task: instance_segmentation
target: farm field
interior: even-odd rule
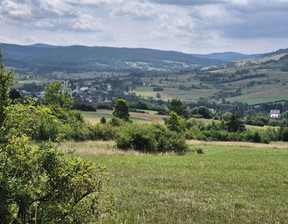
[[[157,122],[164,123],[163,118],[166,116],[162,115],[158,115],[150,111],[150,113],[146,113],[130,112],[131,117],[130,117],[133,122],[140,123],[149,123],[153,121]],[[112,117],[112,110],[106,110],[102,109],[104,110],[97,110],[97,112],[82,112],[83,115],[85,120],[89,122],[90,124],[95,125],[93,124],[99,123],[101,118],[104,117],[109,121]]]
[[[189,141],[190,149],[186,155],[165,154],[149,155],[132,151],[124,152],[116,149],[114,141],[104,142],[89,142],[80,143],[66,142],[60,147],[64,150],[70,148],[76,149],[75,153],[83,158],[106,166],[110,177],[104,189],[112,194],[116,198],[115,207],[115,213],[113,217],[102,217],[101,223],[288,223],[288,205],[287,200],[288,175],[286,171],[288,167],[288,144],[280,142],[266,144],[223,142],[211,142]],[[201,149],[205,154],[195,154],[196,149]]]

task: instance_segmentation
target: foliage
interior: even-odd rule
[[[57,83],[51,83],[46,85],[45,90],[45,97],[43,101],[43,102],[45,105],[49,105],[58,106],[62,108],[66,108],[71,109],[73,105],[74,100],[73,99],[70,95],[71,90],[69,89],[65,89],[64,91],[62,84],[59,82],[55,82]]]
[[[54,105],[46,106],[38,106],[32,101],[25,102],[25,104],[16,103],[12,105],[8,95],[8,91],[14,80],[12,72],[5,72],[3,63],[1,68],[0,97],[0,111],[1,115],[0,132],[0,219],[2,224],[11,223],[83,223],[96,222],[102,213],[111,212],[111,201],[102,190],[102,184],[106,177],[106,169],[98,165],[75,158],[70,159],[54,145],[50,141],[41,143],[38,147],[32,147],[30,144],[31,139],[27,136],[43,139],[48,137],[59,142],[62,132],[67,135],[66,130],[75,132],[72,135],[76,133],[83,133],[79,128],[88,129],[80,112],[67,110],[69,107],[69,101],[61,103],[62,99],[67,99],[68,95],[58,98],[60,101],[53,101],[52,96],[53,90],[47,99],[46,103],[50,102]],[[52,87],[59,91],[59,84]]]
[[[14,100],[21,99],[21,96],[18,90],[14,88],[12,88],[9,93],[9,96],[11,100]]]
[[[129,109],[130,111],[129,105],[127,101],[123,99],[117,99],[115,103],[115,106],[113,112],[113,116],[114,116],[118,118],[123,119],[125,121],[129,121],[130,114],[129,113]]]
[[[29,145],[29,140],[26,136],[18,137],[14,137],[10,138],[7,144],[1,144],[0,165],[0,215],[1,223],[34,223],[37,219],[37,223],[79,223],[95,221],[99,218],[100,214],[108,211],[110,205],[104,204],[109,202],[102,190],[102,183],[106,176],[106,169],[97,165],[78,159],[69,159],[65,158],[63,153],[50,143],[42,143],[38,148],[34,148]]]
[[[111,120],[110,119],[109,124],[111,124],[113,126],[120,126],[124,125],[124,121],[121,119],[113,116]]]
[[[10,88],[11,88],[15,81],[14,76],[14,72],[12,71],[7,71],[4,69],[6,64],[2,63],[2,53],[0,53],[0,63],[1,61],[0,70],[0,126],[5,119],[6,114],[4,113],[5,109],[11,102],[11,100],[8,93],[9,93]]]
[[[116,132],[116,130],[112,125],[108,124],[105,124],[101,123],[90,127],[90,135],[89,139],[94,140],[102,140],[104,141],[113,140]]]
[[[169,115],[165,120],[165,124],[166,124],[168,129],[172,131],[180,132],[182,133],[186,131],[186,128],[185,119],[179,117],[176,112],[172,111],[171,111]]]
[[[281,137],[282,141],[288,141],[288,127],[287,127],[283,129],[281,133]]]
[[[245,120],[245,123],[250,125],[261,126],[263,127],[264,126],[268,124],[269,123],[269,119],[268,116],[263,113],[259,113],[252,115],[248,115]]]
[[[90,104],[87,104],[83,103],[76,101],[78,102],[74,102],[73,107],[73,109],[77,110],[86,111],[94,111],[94,112],[96,111],[96,107]]]
[[[233,114],[230,119],[226,122],[227,128],[228,131],[230,132],[234,132],[246,130],[245,129],[244,123],[240,120],[239,116]]]
[[[177,99],[172,99],[170,103],[169,108],[170,112],[174,112],[180,116],[186,118],[188,118],[187,107],[187,105],[182,103],[181,100]]]
[[[142,126],[134,124],[127,124],[121,128],[121,131],[117,132],[116,137],[116,143],[118,148],[125,150],[134,149],[134,150],[146,153],[169,152],[173,151],[177,153],[185,153],[188,148],[185,137],[183,134],[168,130],[165,126],[158,124],[154,124]]]
[[[100,122],[100,123],[105,124],[107,123],[107,121],[105,117],[101,117]]]
[[[201,106],[199,107],[194,108],[189,112],[193,115],[191,116],[199,115],[203,118],[207,119],[211,119],[212,117],[212,113],[208,108],[204,106]]]

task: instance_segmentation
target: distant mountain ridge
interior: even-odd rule
[[[67,71],[107,71],[160,70],[177,70],[193,68],[197,66],[207,66],[219,64],[223,61],[213,59],[196,57],[190,54],[172,51],[165,51],[140,48],[124,48],[102,47],[91,47],[75,45],[73,46],[56,46],[41,44],[28,45],[0,44],[5,59],[5,63],[9,66],[20,67],[35,67],[40,69],[42,67]]]
[[[216,60],[220,60],[224,62],[234,61],[247,59],[259,57],[264,55],[262,54],[243,54],[235,52],[222,52],[224,53],[220,53],[202,54],[193,54],[194,56],[203,58],[207,58]]]

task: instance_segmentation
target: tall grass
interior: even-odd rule
[[[115,207],[116,214],[112,217],[103,217],[101,222],[106,223],[288,223],[288,205],[287,201],[288,193],[288,154],[287,145],[276,148],[265,148],[260,145],[217,145],[212,143],[205,145],[193,142],[189,153],[184,156],[169,154],[149,155],[129,153],[117,154],[99,154],[95,156],[83,153],[83,158],[88,159],[106,166],[110,173],[110,181],[106,184],[105,189],[113,194],[117,199]],[[98,146],[110,151],[103,142]],[[198,149],[202,149],[204,154],[193,153]],[[113,143],[109,141],[110,145],[113,149]]]

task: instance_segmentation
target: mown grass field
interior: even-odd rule
[[[102,217],[100,223],[288,223],[288,143],[257,144],[249,143],[208,142],[190,141],[190,151],[185,155],[166,154],[152,155],[146,155],[131,151],[127,152],[119,151],[114,147],[115,143],[111,142],[92,142],[78,143],[68,142],[63,144],[62,149],[75,148],[77,154],[83,158],[106,166],[109,172],[110,180],[105,183],[104,189],[110,193],[117,199],[115,203],[115,214],[111,217]],[[193,153],[198,148],[203,150],[204,154]]]
[[[133,122],[140,123],[146,123],[157,122],[164,123],[164,122],[163,118],[166,116],[161,115],[157,115],[155,112],[151,111],[146,111],[147,113],[130,112],[130,117]],[[108,122],[112,117],[112,110],[97,110],[97,112],[82,112],[83,115],[85,120],[89,122],[89,123],[93,125],[100,122],[100,120],[103,116]]]

